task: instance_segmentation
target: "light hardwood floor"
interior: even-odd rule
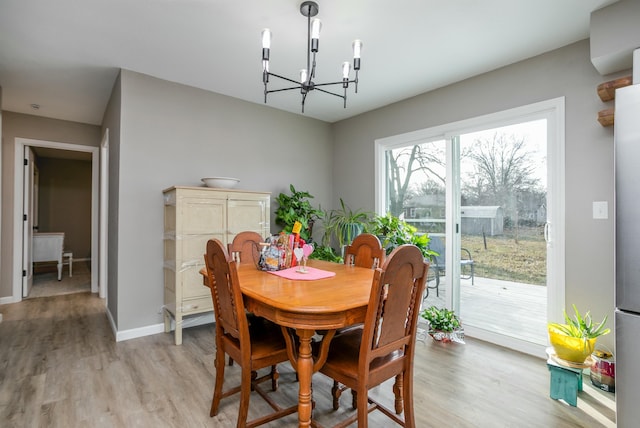
[[[215,419],[208,416],[214,380],[213,372],[214,338],[212,325],[185,329],[183,346],[174,346],[172,334],[161,334],[115,343],[101,300],[87,292],[52,297],[28,299],[20,303],[0,306],[4,319],[0,324],[0,427],[235,427],[237,401],[234,397],[223,400],[220,413]],[[585,377],[585,392],[580,393],[579,402],[601,410],[604,426],[579,407],[575,408],[549,398],[549,374],[544,360],[469,339],[465,345],[442,345],[429,339],[418,344],[414,372],[414,398],[417,427],[597,427],[612,425],[613,411],[598,401],[600,391],[593,389]],[[351,412],[349,392],[343,395],[339,412],[332,411],[329,392],[332,382],[317,373],[313,379],[316,419],[326,427]],[[281,365],[280,389],[274,395],[281,404],[296,403],[297,385],[291,366]],[[261,398],[254,394],[251,398],[250,418],[263,413],[267,407]],[[371,427],[392,426],[390,421],[377,412],[369,415]],[[268,427],[297,426],[297,414],[265,426]],[[385,383],[374,392],[379,398],[391,400],[391,385]],[[235,366],[227,369],[227,384],[239,381],[239,369]]]

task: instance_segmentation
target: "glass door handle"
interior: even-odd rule
[[[549,231],[550,223],[548,222],[546,222],[543,229],[544,239],[546,243],[549,243]]]

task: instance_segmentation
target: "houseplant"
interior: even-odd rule
[[[429,323],[429,335],[437,341],[450,342],[452,341],[460,343],[464,343],[464,332],[460,321],[454,311],[446,308],[437,308],[436,306],[432,306],[423,310],[420,315]]]
[[[314,198],[308,191],[297,191],[291,183],[290,188],[291,195],[280,193],[275,199],[279,206],[275,212],[275,223],[283,228],[284,233],[291,233],[294,224],[297,220],[303,225],[299,236],[307,242],[311,241],[314,222],[323,216],[323,211],[312,206],[309,200]]]
[[[559,359],[578,364],[584,363],[594,350],[596,341],[598,337],[609,333],[610,329],[605,327],[607,317],[606,315],[601,323],[593,323],[589,310],[582,316],[574,303],[573,307],[575,314],[573,319],[569,317],[564,310],[564,317],[567,324],[553,323],[548,323],[548,329],[550,342],[554,349],[556,355]]]
[[[376,214],[364,230],[379,237],[384,248],[387,254],[390,254],[393,249],[402,244],[412,244],[417,246],[426,258],[431,258],[432,255],[437,255],[429,249],[429,243],[430,239],[427,233],[419,234],[416,228],[403,220],[389,213],[384,216],[377,215]]]
[[[341,209],[333,210],[325,213],[324,220],[324,229],[325,233],[323,239],[323,244],[330,245],[332,237],[336,239],[340,248],[351,243],[355,237],[361,233],[374,215],[373,213],[361,210],[353,210],[345,204],[342,198],[340,198]]]

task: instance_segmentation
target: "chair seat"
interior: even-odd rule
[[[250,334],[252,338],[251,345],[251,353],[254,359],[259,359],[265,356],[272,355],[277,352],[283,352],[286,356],[286,344],[284,338],[281,333],[281,327],[263,318],[255,316],[248,316]]]
[[[346,378],[357,379],[358,375],[358,366],[360,354],[360,347],[363,329],[356,327],[337,336],[332,340],[327,360],[323,366],[322,371],[330,371],[336,374],[340,374],[342,379]],[[372,360],[369,371],[374,372],[379,368],[401,358],[402,354],[396,351],[385,356]]]

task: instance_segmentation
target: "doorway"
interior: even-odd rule
[[[100,286],[98,276],[100,270],[99,259],[98,219],[99,209],[99,148],[95,147],[48,141],[16,138],[15,142],[14,203],[14,219],[23,219],[23,210],[28,208],[23,203],[25,190],[25,182],[23,174],[24,165],[23,154],[28,147],[40,152],[53,151],[64,151],[71,157],[84,157],[89,159],[91,163],[91,214],[90,227],[91,231],[90,258],[90,288],[93,293],[98,293]],[[17,302],[21,300],[23,284],[27,279],[25,274],[30,268],[30,259],[22,257],[24,253],[28,253],[28,248],[31,244],[31,240],[24,233],[23,221],[16,221],[14,225],[14,263],[13,300]]]

